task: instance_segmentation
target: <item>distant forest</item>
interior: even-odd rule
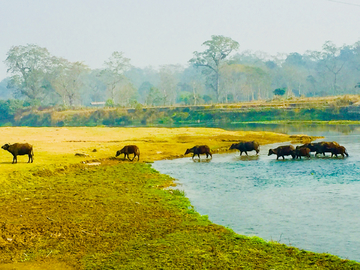
[[[350,94],[358,94],[360,89],[360,41],[352,45],[337,46],[329,41],[325,43],[320,51],[308,51],[304,54],[294,53],[271,56],[264,53],[254,53],[247,51],[239,52],[239,43],[225,36],[213,36],[203,43],[204,50],[199,52],[195,51],[192,58],[188,60],[188,66],[174,65],[165,65],[156,69],[152,67],[138,68],[131,65],[131,59],[127,58],[123,52],[115,52],[104,60],[103,69],[91,69],[82,62],[73,62],[54,56],[45,48],[32,44],[10,48],[4,61],[7,66],[9,77],[0,82],[0,92],[1,106],[6,106],[10,110],[19,106],[61,106],[66,108],[102,105],[109,107],[135,107],[169,106],[177,104],[188,105],[195,105],[272,99],[275,95],[288,98],[300,96],[309,97]]]

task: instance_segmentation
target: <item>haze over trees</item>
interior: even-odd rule
[[[309,97],[360,93],[360,40],[352,45],[337,46],[330,41],[325,42],[320,51],[308,51],[302,54],[296,52],[286,55],[271,56],[261,52],[239,51],[240,44],[228,37],[219,35],[203,42],[204,51],[195,51],[192,58],[188,60],[189,66],[173,65],[165,65],[156,69],[152,67],[140,68],[131,65],[131,59],[127,58],[124,52],[115,51],[104,62],[103,68],[93,70],[81,62],[72,62],[52,55],[47,49],[34,44],[14,46],[10,48],[4,61],[8,68],[9,77],[0,82],[0,99],[18,99],[28,105],[45,106],[89,106],[94,102],[106,102],[106,106],[115,106],[136,107],[140,105],[147,106],[196,105],[210,103],[228,103],[280,97],[289,98],[296,96],[304,96]],[[277,89],[284,90],[283,96]]]

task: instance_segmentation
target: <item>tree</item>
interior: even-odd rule
[[[336,45],[330,41],[328,41],[324,44],[321,52],[310,52],[310,58],[316,62],[316,67],[317,75],[320,77],[319,84],[326,87],[331,89],[332,94],[338,94],[339,90],[338,80],[340,74],[343,70],[344,66],[348,59],[344,57],[340,57],[340,55],[342,48],[334,46]],[[328,89],[325,90],[328,92]]]
[[[101,70],[97,69],[93,70],[91,70],[84,78],[85,87],[90,90],[83,93],[82,98],[83,104],[88,104],[92,102],[95,102],[106,101],[106,86],[101,79]]]
[[[290,53],[286,58],[284,62],[284,64],[294,66],[304,66],[305,64],[304,59],[303,61],[303,56],[298,53],[294,52],[296,53]]]
[[[285,94],[286,90],[285,88],[278,88],[274,90],[273,93],[278,96],[283,96]]]
[[[119,86],[118,93],[116,100],[115,99],[116,103],[121,105],[126,106],[130,105],[131,101],[135,99],[136,94],[136,90],[135,88],[130,82],[126,81]]]
[[[123,52],[119,52],[115,51],[108,60],[104,62],[105,69],[102,72],[102,78],[107,87],[108,94],[110,98],[115,101],[116,96],[116,92],[118,91],[121,86],[121,84],[126,78],[123,73],[131,67],[129,58],[124,57]]]
[[[145,100],[146,105],[155,106],[163,105],[162,104],[162,100],[160,92],[157,88],[153,87],[151,87],[147,96],[146,101]]]
[[[240,44],[228,37],[220,36],[222,35],[217,36],[213,35],[211,40],[206,41],[202,44],[208,48],[205,51],[201,52],[194,51],[194,57],[188,61],[196,67],[205,67],[204,74],[208,77],[209,81],[209,85],[215,93],[217,100],[219,100],[220,94],[219,83],[220,85],[220,69],[222,64],[230,53],[238,49]]]
[[[347,60],[348,59],[340,59],[339,57],[341,48],[337,48],[332,42],[328,41],[323,45],[323,56],[322,58],[326,67],[329,71],[329,72],[333,74],[334,78],[333,84],[333,88],[334,94],[336,94],[338,85],[337,84],[337,80],[339,72],[342,70]]]
[[[138,89],[138,101],[141,103],[145,103],[146,97],[147,97],[149,93],[151,88],[154,87],[149,81],[144,81],[140,86]]]
[[[199,69],[193,66],[189,66],[181,72],[178,85],[177,83],[177,101],[184,102],[184,98],[188,97],[186,102],[192,105],[197,105],[204,102],[201,97],[205,91],[205,86],[204,77],[201,73]],[[187,94],[181,92],[186,92],[191,93],[191,97]]]
[[[88,66],[87,66],[81,62],[76,62],[72,63],[64,59],[58,59],[57,64],[57,68],[53,72],[51,83],[56,92],[61,96],[64,105],[68,105],[72,106],[75,105],[75,102],[80,100],[80,91],[84,84],[83,75],[90,71],[89,70]]]
[[[284,64],[282,68],[282,81],[288,90],[288,91],[292,90],[291,91],[298,96],[302,95],[304,91],[303,88],[306,83],[307,72],[306,71],[302,66],[295,66],[291,64]]]
[[[244,67],[246,66],[239,64],[232,64],[230,65],[224,65],[221,71],[221,75],[223,79],[221,82],[222,87],[227,90],[224,96],[227,99],[229,95],[231,96],[234,101],[244,100],[245,93],[243,91],[247,90],[245,86],[246,76],[244,72]]]
[[[172,105],[175,101],[176,97],[176,93],[178,81],[178,74],[179,74],[183,71],[181,67],[177,65],[166,65],[161,67],[159,72],[160,80],[158,87],[162,95],[162,99],[163,103],[162,105]]]
[[[46,48],[42,48],[33,44],[29,44],[25,46],[14,46],[8,51],[6,60],[4,61],[8,68],[7,72],[12,74],[12,75],[8,84],[8,88],[12,88],[16,96],[24,96],[33,101],[39,101],[43,100],[46,93],[44,90],[45,78],[52,68],[54,59],[50,54]]]
[[[227,101],[251,100],[264,98],[266,95],[266,91],[269,87],[270,81],[268,74],[264,70],[259,67],[245,65],[239,64],[232,64],[230,65],[226,65],[222,68],[221,73],[224,79],[221,83],[227,91],[223,94],[223,98]]]

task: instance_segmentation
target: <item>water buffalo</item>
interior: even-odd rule
[[[206,158],[208,158],[209,154],[212,159],[212,153],[211,155],[210,148],[206,145],[202,145],[198,146],[194,146],[193,148],[189,149],[186,150],[185,155],[190,154],[188,153],[193,153],[193,154],[192,158],[193,160],[196,154],[199,158],[200,160],[200,154],[206,154]]]
[[[128,146],[124,146],[122,149],[117,151],[116,153],[116,157],[117,157],[121,154],[124,154],[124,161],[126,157],[131,161],[133,161],[137,155],[138,159],[139,162],[140,152],[139,148],[135,145],[126,145]],[[134,155],[133,159],[130,159],[129,154],[134,154]]]
[[[295,149],[292,145],[289,145],[285,146],[280,146],[274,149],[269,149],[268,157],[269,156],[273,154],[275,154],[277,155],[277,159],[279,159],[279,157],[283,157],[281,158],[285,159],[284,156],[285,156],[291,155],[293,159],[294,157],[295,159]]]
[[[255,150],[256,152],[256,154],[258,154],[260,150],[259,144],[257,141],[253,141],[243,142],[243,141],[241,142],[232,144],[229,150],[234,149],[238,149],[240,152],[240,157],[244,151],[246,155],[248,155],[247,151],[251,151]]]
[[[28,155],[29,158],[28,163],[33,163],[33,158],[34,154],[33,150],[33,146],[27,143],[22,144],[20,143],[16,143],[11,145],[10,144],[6,144],[2,146],[2,149],[9,151],[13,156],[13,160],[12,164],[17,163],[17,156],[20,155]]]
[[[320,143],[315,143],[313,144],[315,149],[315,157],[318,154],[323,154],[324,157],[326,152],[331,152],[331,149],[334,148],[341,146],[336,142],[318,142]]]
[[[297,158],[301,159],[302,156],[306,156],[306,157],[310,158],[310,148],[302,146],[297,146],[295,150],[295,158]]]
[[[332,158],[334,154],[337,158],[338,153],[339,154],[343,155],[341,156],[344,157],[344,153],[347,157],[349,156],[347,152],[345,147],[343,146],[333,146],[335,147],[331,148],[331,156]]]
[[[306,144],[296,147],[299,148],[309,148],[310,150],[310,152],[316,152],[316,150],[318,146],[320,143],[306,143]]]

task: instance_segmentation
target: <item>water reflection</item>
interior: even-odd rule
[[[196,163],[201,163],[199,162],[204,163],[209,163],[212,159],[211,158],[207,158],[203,159],[202,159],[195,158],[191,160]]]
[[[259,159],[259,155],[253,155],[255,156],[250,155],[246,156],[247,155],[243,156],[245,155],[240,156],[239,154],[239,156],[235,156],[234,159],[235,160],[248,161],[252,161],[257,160]]]
[[[207,124],[205,125],[206,127],[219,128],[230,130],[258,131],[269,131],[288,134],[298,134],[306,132],[314,133],[329,132],[334,132],[344,134],[350,134],[353,132],[360,132],[360,125],[354,124],[346,125],[348,124],[331,124],[324,122],[320,123],[316,123],[298,122],[294,121],[287,123],[270,123],[266,122],[262,123],[245,123],[247,122],[236,123],[236,122],[228,124],[221,123],[217,124],[213,123]],[[204,127],[204,122],[200,125],[188,125],[194,127]],[[177,127],[176,125],[171,127]]]
[[[239,130],[237,129],[248,131],[269,131],[282,133],[289,134],[295,134],[307,132],[313,133],[326,132],[326,133],[331,132],[337,132],[343,134],[349,134],[360,130],[360,125],[342,125],[318,124],[298,123],[294,123],[289,124],[283,123],[285,124],[251,123],[235,123],[228,126],[221,127],[227,129],[232,129]]]

